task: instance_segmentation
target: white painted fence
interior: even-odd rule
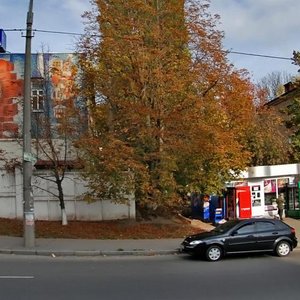
[[[133,219],[135,218],[135,204],[134,197],[129,198],[128,204],[117,204],[107,200],[100,200],[89,204],[80,197],[86,190],[83,180],[79,178],[78,173],[74,172],[68,172],[63,182],[63,187],[65,199],[65,203],[68,220],[96,220]],[[22,174],[19,169],[15,169],[15,173],[8,173],[4,170],[0,170],[0,217],[5,218],[23,218],[23,183]],[[36,220],[61,220],[61,212],[58,199],[46,191],[57,193],[55,183],[41,178],[34,175],[32,179],[35,217]]]

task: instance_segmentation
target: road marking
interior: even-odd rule
[[[9,275],[5,276],[1,276],[0,274],[0,279],[34,279],[34,276],[7,276]]]

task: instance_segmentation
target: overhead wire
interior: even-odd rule
[[[225,52],[228,52],[226,53],[233,54],[237,54],[242,55],[253,56],[267,58],[277,59],[286,60],[292,60],[292,58],[285,57],[279,56],[268,55],[253,53],[241,52],[229,50]]]
[[[222,50],[220,51],[225,52],[229,54],[233,54],[249,56],[265,58],[276,59],[284,60],[288,60],[292,61],[293,59],[290,57],[277,56],[264,54],[254,53],[245,52],[229,50]],[[84,35],[82,33],[78,33],[65,31],[60,31],[46,30],[36,29],[32,29],[33,32],[40,32],[45,33],[56,34],[73,35],[80,36]],[[3,31],[17,31],[21,32],[26,31],[26,29],[22,29],[18,28],[20,29],[3,29]]]
[[[80,36],[84,34],[71,32],[61,31],[45,30],[36,29],[32,29],[32,32],[41,32],[45,33],[60,34],[72,35],[76,35]],[[25,29],[3,29],[3,31],[17,31],[22,32],[27,30]]]

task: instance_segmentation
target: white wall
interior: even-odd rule
[[[117,204],[107,200],[100,200],[89,204],[85,201],[81,197],[86,190],[85,184],[76,172],[68,172],[63,182],[63,186],[65,198],[65,203],[68,220],[96,220],[131,219],[135,219],[135,202],[133,196],[129,197],[128,204]],[[21,171],[17,168],[14,173],[8,173],[4,170],[0,170],[0,217],[5,218],[23,218],[23,181]],[[32,181],[34,201],[35,220],[61,220],[61,212],[58,199],[54,196],[48,193],[47,190],[57,194],[55,184],[49,181],[33,175]],[[41,173],[38,174],[45,174],[45,172]]]
[[[13,218],[15,217],[16,213],[16,185],[15,183],[14,176],[11,176],[4,171],[0,170],[0,217]]]

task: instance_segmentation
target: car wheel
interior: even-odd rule
[[[275,251],[278,256],[282,257],[286,256],[290,253],[291,249],[291,248],[290,244],[286,241],[280,241],[276,246],[276,247]]]
[[[221,259],[222,255],[222,251],[221,247],[220,247],[216,245],[213,245],[209,247],[206,251],[206,256],[207,260],[212,261],[217,261]]]

